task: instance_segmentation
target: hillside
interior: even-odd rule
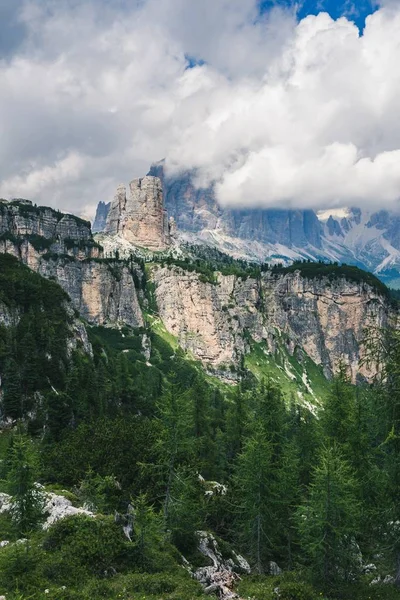
[[[397,400],[391,385],[397,386],[397,345],[389,327],[396,314],[385,287],[371,276],[351,267],[307,263],[275,268],[235,260],[211,249],[191,247],[155,252],[131,245],[128,253],[105,257],[103,248],[88,234],[82,247],[72,238],[54,237],[53,226],[65,217],[51,215],[48,237],[29,216],[30,231],[21,228],[6,238],[0,258],[0,593],[12,600],[66,599],[187,600],[215,595],[224,600],[239,597],[275,600],[277,587],[281,598],[300,600],[369,598],[373,578],[377,597],[388,600],[397,596],[396,588],[378,581],[395,581],[396,545],[390,523],[397,520],[397,488],[391,476],[396,469]],[[393,376],[369,387],[383,360],[377,357],[365,364],[364,328],[387,331],[385,364]],[[328,499],[341,522],[332,529],[331,514],[320,513]],[[20,223],[27,211],[17,203],[11,208]],[[328,475],[336,494],[326,497]],[[119,245],[118,233],[107,242]]]

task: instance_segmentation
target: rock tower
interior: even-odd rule
[[[108,213],[105,232],[111,234],[117,234],[133,244],[153,250],[163,250],[170,246],[171,242],[170,228],[164,204],[162,183],[159,177],[147,176],[143,178],[134,179],[129,185],[129,197],[125,185],[118,186],[117,191]]]

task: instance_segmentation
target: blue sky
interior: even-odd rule
[[[267,10],[273,6],[279,5],[286,6],[300,5],[298,16],[300,19],[309,14],[315,15],[322,11],[326,11],[335,19],[343,15],[354,21],[362,31],[364,26],[366,17],[377,9],[378,3],[374,0],[304,0],[300,1],[290,0],[261,0],[261,10]]]

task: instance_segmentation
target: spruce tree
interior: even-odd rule
[[[16,525],[19,534],[25,535],[37,526],[41,519],[43,514],[43,496],[35,483],[37,474],[36,456],[32,446],[32,442],[21,435],[15,438],[11,451],[8,475],[7,479],[9,492],[12,497],[12,507],[11,512],[13,520]]]
[[[179,464],[187,462],[193,457],[194,446],[191,427],[193,411],[190,395],[187,391],[183,392],[177,384],[166,384],[162,395],[157,404],[158,418],[161,425],[161,434],[157,443],[158,467],[162,474],[162,479],[164,483],[163,498],[163,505],[164,525],[167,530],[169,524],[171,503],[173,499],[172,493],[174,482]]]
[[[268,570],[267,564],[272,557],[273,548],[271,544],[270,531],[274,516],[273,512],[274,500],[273,496],[271,467],[273,448],[266,436],[265,430],[261,422],[254,423],[252,435],[246,441],[242,452],[238,458],[235,476],[237,495],[239,502],[236,524],[240,538],[248,555],[252,560],[256,572],[260,574]]]
[[[353,471],[343,457],[343,452],[334,444],[322,450],[319,463],[315,470],[307,501],[297,510],[297,520],[301,545],[316,579],[322,580],[328,587],[337,581],[353,578],[356,573],[358,565],[357,546],[355,541],[358,530],[358,522],[360,507],[357,498],[357,488]]]

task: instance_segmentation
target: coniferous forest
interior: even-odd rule
[[[399,598],[400,572],[400,339],[398,332],[385,331],[371,349],[382,363],[381,377],[371,386],[352,386],[342,371],[327,386],[323,409],[313,412],[288,396],[271,377],[260,381],[242,367],[237,385],[227,385],[206,373],[202,367],[151,328],[146,330],[152,344],[149,361],[142,355],[142,330],[117,330],[87,326],[92,352],[81,343],[71,343],[70,328],[76,318],[58,284],[41,278],[7,254],[0,258],[0,302],[6,314],[0,326],[0,372],[2,376],[0,454],[0,591],[8,600],[186,599],[211,597],[189,573],[188,563],[194,568],[208,565],[199,551],[199,530],[212,534],[226,560],[241,553],[251,565],[251,574],[239,573],[234,587],[238,597],[259,600],[314,600],[318,598],[356,600]],[[61,496],[84,510],[47,526],[46,492]]]

